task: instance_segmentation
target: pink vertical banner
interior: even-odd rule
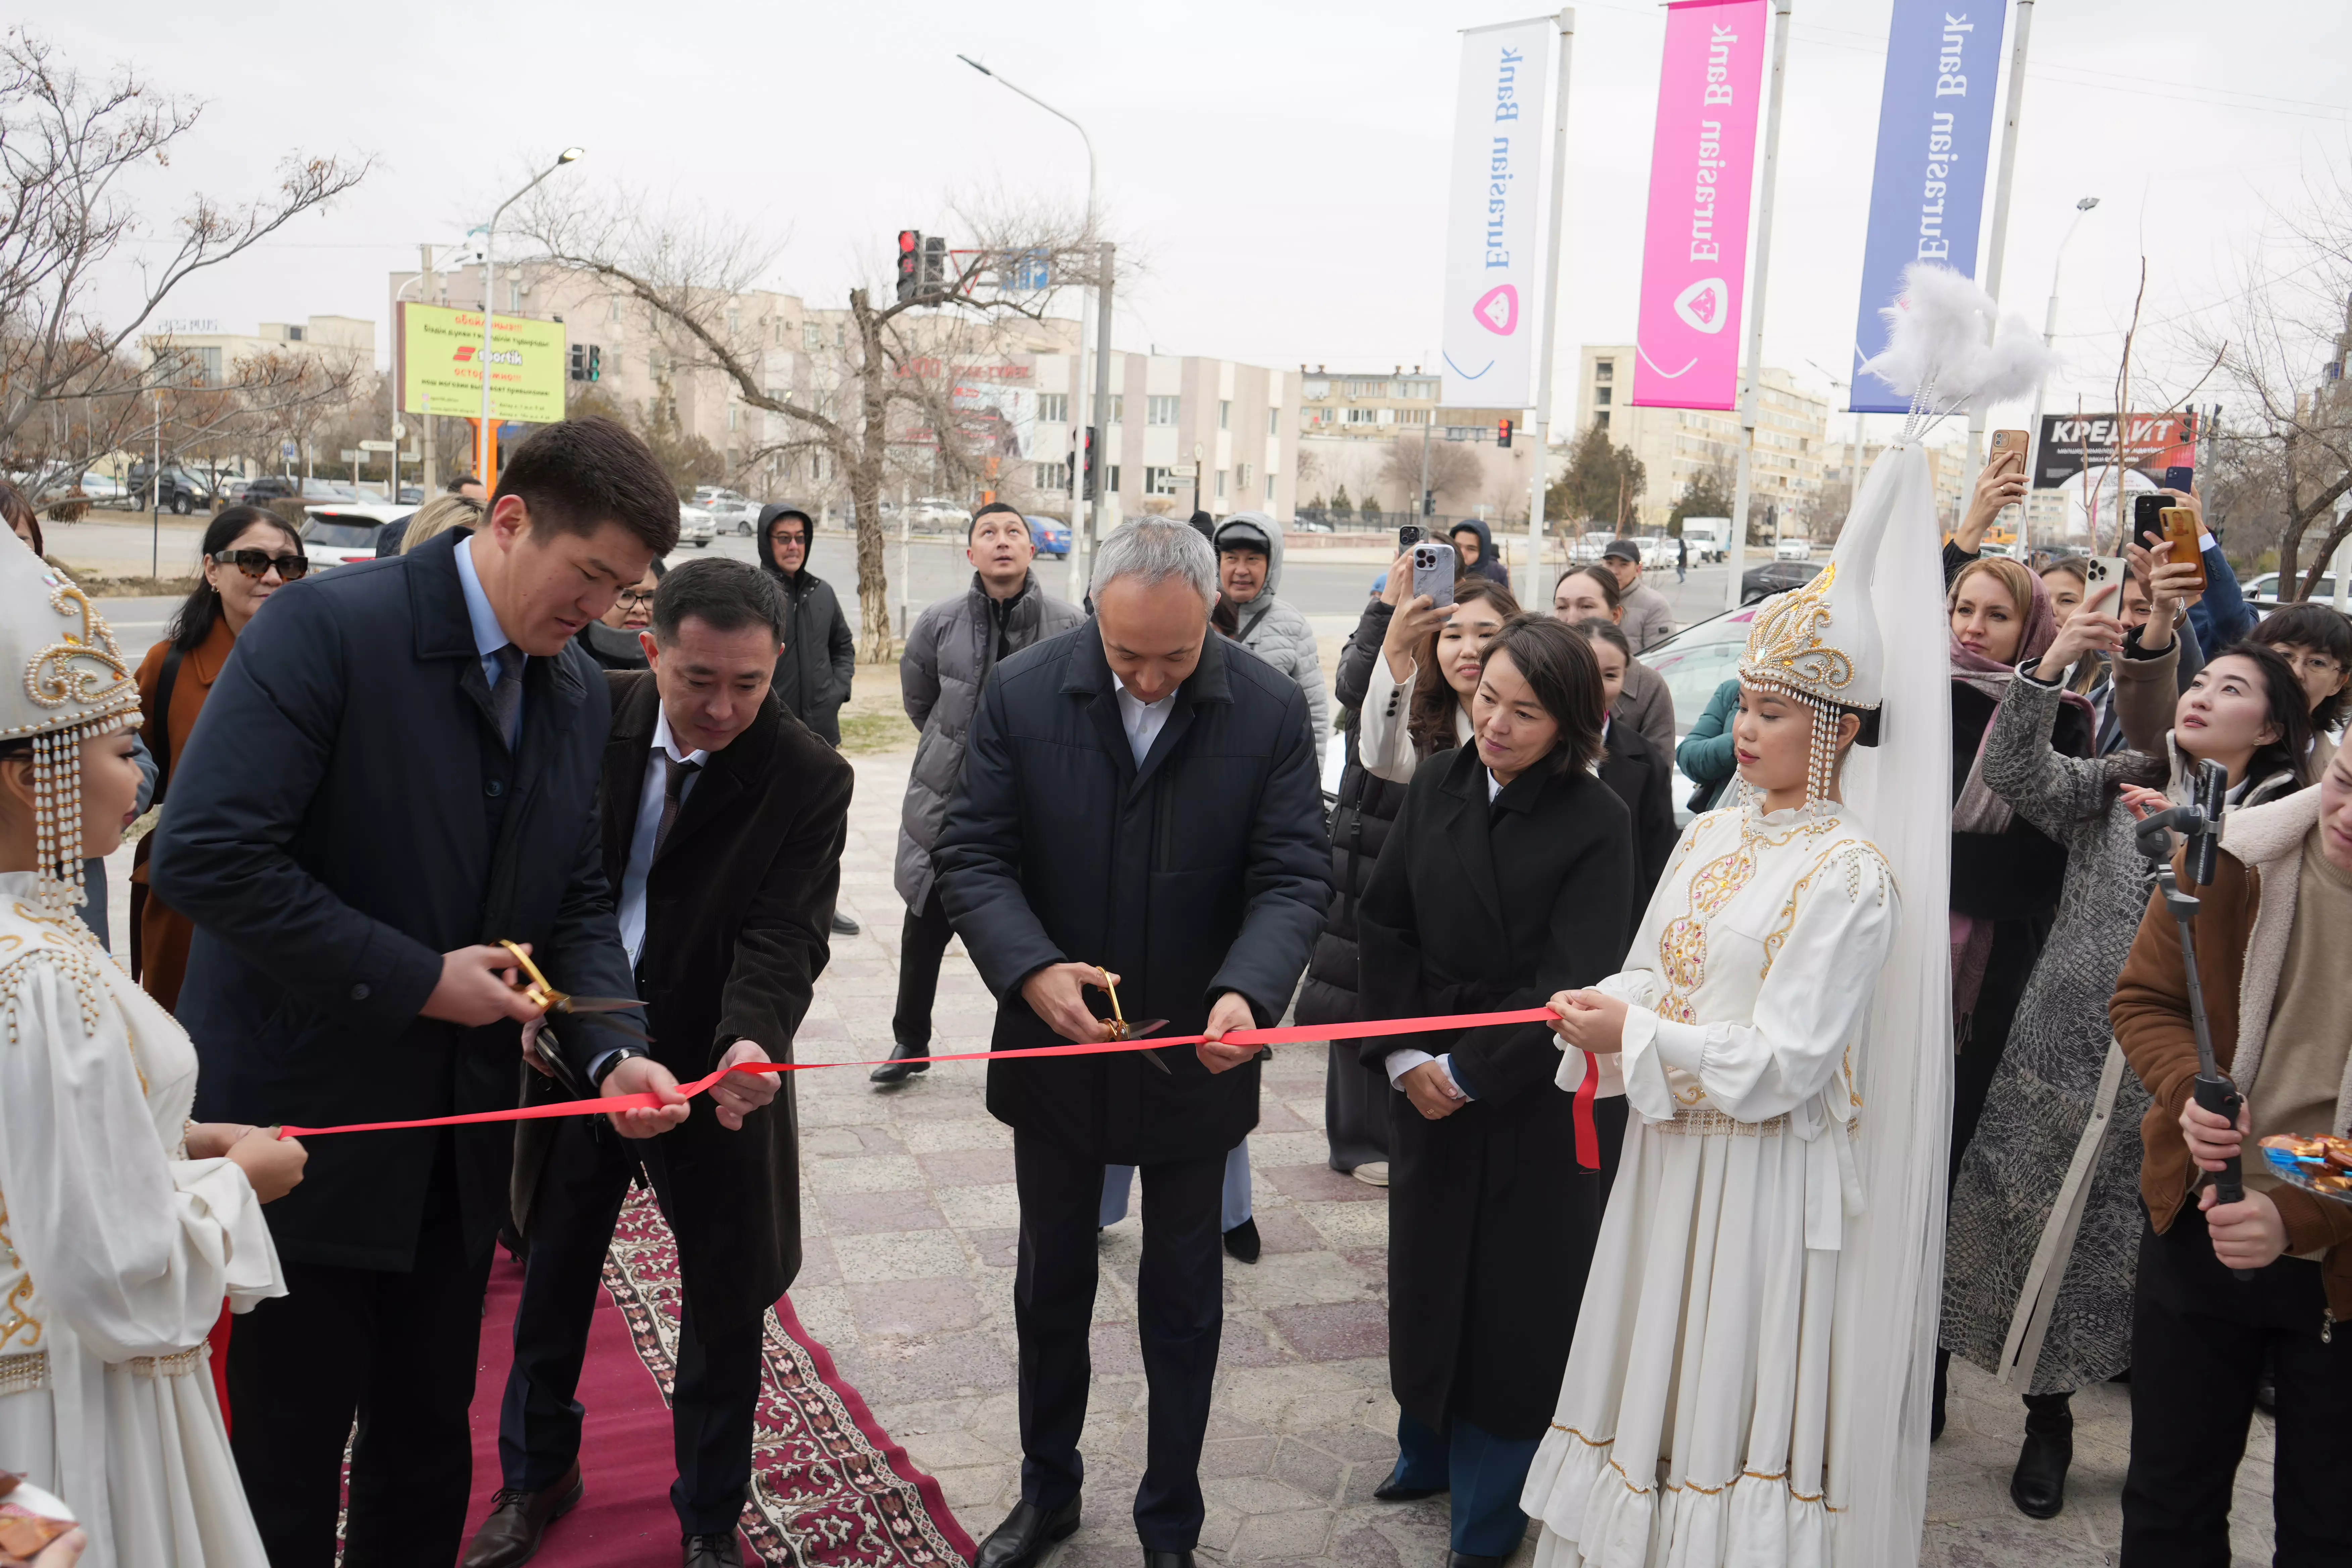
[[[1766,0],[1684,0],[1669,5],[1653,154],[1639,318],[1633,402],[1636,405],[1729,410],[1736,405],[1749,214],[1769,12]]]

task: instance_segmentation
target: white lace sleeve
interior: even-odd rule
[[[8,1030],[0,1050],[0,1195],[5,1195],[9,1236],[46,1312],[59,1317],[93,1354],[108,1362],[178,1352],[204,1340],[230,1292],[279,1294],[277,1260],[252,1191],[240,1169],[225,1160],[172,1162],[156,1132],[121,1014],[86,959],[38,947],[0,970],[0,1004]]]

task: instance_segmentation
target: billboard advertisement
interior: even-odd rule
[[[482,393],[482,313],[478,310],[403,301],[399,306],[398,340],[401,356],[400,410],[414,413],[431,413],[478,417]],[[501,315],[493,319],[489,406],[495,418],[531,424],[555,423],[564,417],[567,374],[565,327],[560,322]]]
[[[1550,16],[1464,32],[1445,233],[1446,259],[1443,311],[1444,401],[1454,406],[1522,408],[1531,406],[1543,243],[1538,225],[1548,68],[1556,34]]]
[[[2034,489],[2058,489],[2089,472],[2095,476],[2118,465],[2160,483],[2166,468],[2196,465],[2197,416],[2193,411],[2169,414],[2138,414],[2121,421],[2113,414],[2044,415],[2035,452]]]
[[[1741,314],[1768,13],[1766,0],[1681,0],[1669,5],[1651,167],[1633,402],[1635,405],[1728,410],[1737,403]]]
[[[1942,0],[1895,0],[1880,111],[1875,163],[1855,338],[1851,409],[1860,412],[1907,413],[1911,399],[1860,367],[1887,346],[1888,329],[1880,312],[1900,294],[1905,268],[1916,261],[1937,262],[1974,279],[2004,23],[2003,7],[1953,10]]]

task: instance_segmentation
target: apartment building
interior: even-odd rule
[[[1639,509],[1643,531],[1662,531],[1675,499],[1693,477],[1716,468],[1728,473],[1737,463],[1742,432],[1737,412],[1634,406],[1632,403],[1635,348],[1628,345],[1585,345],[1580,349],[1573,440],[1596,424],[1643,463],[1647,486]],[[1750,465],[1751,493],[1757,501],[1799,513],[1819,495],[1826,474],[1830,398],[1800,387],[1789,372],[1769,366],[1759,374],[1758,423]]]
[[[1948,531],[1958,527],[1974,476],[1965,474],[1965,448],[1957,439],[1926,447],[1939,526]],[[1831,477],[1843,480],[1852,469],[1853,444],[1848,438],[1831,439],[1825,447],[1826,469]],[[1887,444],[1864,438],[1858,473],[1865,479]],[[2015,522],[2015,512],[2006,521]]]
[[[262,322],[252,333],[223,331],[216,321],[205,319],[165,321],[138,340],[151,365],[162,358],[171,361],[170,379],[182,385],[220,387],[235,384],[239,363],[273,356],[322,361],[338,374],[374,366],[375,330],[373,321],[334,315],[313,315],[302,322]]]
[[[1108,497],[1115,498],[1118,514],[1261,511],[1287,523],[1298,503],[1294,468],[1300,382],[1292,373],[1205,356],[1140,354],[1114,350],[1110,355],[1108,425],[1098,433]],[[1092,384],[1071,395],[1072,354],[1057,352],[1015,355],[1013,363],[1028,369],[1037,402],[1028,482],[1037,509],[1056,514],[1067,510],[1064,458],[1091,419]],[[1188,478],[1175,471],[1187,466],[1197,471]]]

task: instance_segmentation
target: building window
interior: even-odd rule
[[[1270,503],[1274,501],[1276,495],[1276,474],[1269,470],[1265,479],[1265,498]]]
[[[1121,466],[1113,464],[1106,467],[1108,490],[1116,494],[1121,488]]]
[[[814,352],[822,347],[822,329],[820,323],[814,321],[805,321],[803,328],[803,343],[804,351]]]
[[[1309,400],[1326,399],[1331,395],[1331,382],[1323,379],[1315,378],[1305,381],[1303,390],[1303,396]]]
[[[1227,469],[1217,469],[1215,477],[1214,493],[1216,498],[1222,500],[1225,498],[1227,487]]]
[[[1613,395],[1613,387],[1609,385],[1600,385],[1595,388],[1595,397],[1597,405],[1601,407],[1611,406]]]
[[[786,345],[786,323],[779,318],[772,321],[772,346],[781,348]]]
[[[1268,435],[1277,437],[1280,433],[1280,408],[1269,408]]]
[[[1051,493],[1066,491],[1068,479],[1066,472],[1060,466],[1047,463],[1033,464],[1032,489],[1040,492]]]
[[[1123,395],[1113,395],[1110,399],[1110,423],[1116,425],[1124,425],[1124,401]]]
[[[1610,427],[1610,412],[1604,409],[1595,415],[1595,424],[1596,427],[1605,433]]]
[[[622,303],[617,298],[610,300],[608,321],[613,323],[620,323],[622,317]]]
[[[1157,466],[1147,466],[1145,469],[1144,494],[1154,496],[1175,496],[1178,492],[1178,487],[1171,468]]]
[[[740,405],[730,402],[728,407],[728,429],[731,432],[736,431],[740,426]]]
[[[845,323],[837,322],[835,327],[834,339],[834,346],[838,349],[845,348]]]
[[[1068,395],[1065,394],[1040,394],[1039,398],[1038,420],[1049,423],[1066,423],[1068,418]]]
[[[1345,423],[1351,426],[1360,425],[1368,425],[1376,423],[1376,415],[1381,411],[1366,407],[1350,407],[1345,410]]]
[[[1181,399],[1177,396],[1152,395],[1147,399],[1147,426],[1173,426],[1178,423]]]
[[[1232,406],[1230,400],[1220,400],[1219,404],[1218,426],[1220,430],[1230,429],[1230,417]]]
[[[1395,411],[1397,424],[1427,426],[1431,422],[1433,411],[1428,409],[1408,409]]]
[[[1594,379],[1598,382],[1613,382],[1613,359],[1601,359],[1595,362]]]
[[[622,356],[619,352],[614,351],[604,354],[602,368],[607,379],[617,379],[622,373]]]
[[[1248,463],[1241,463],[1236,466],[1236,482],[1244,492],[1249,489],[1255,470],[1254,466]]]
[[[740,311],[731,308],[726,311],[726,320],[727,329],[730,338],[739,334],[740,331]]]

